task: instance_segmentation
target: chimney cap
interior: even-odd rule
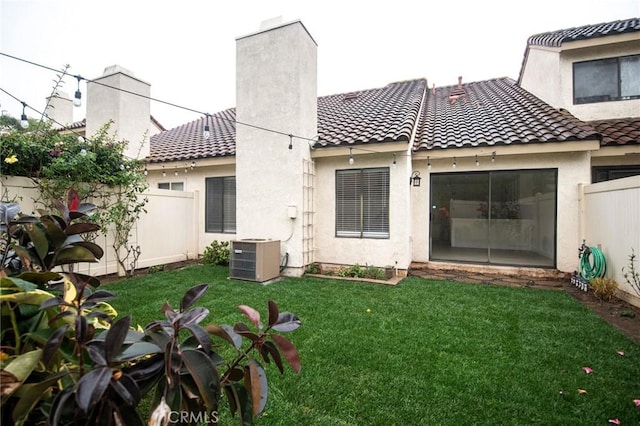
[[[128,69],[125,68],[117,64],[113,65],[109,66],[104,69],[103,76],[112,75],[112,74],[121,73],[134,77],[134,73]]]

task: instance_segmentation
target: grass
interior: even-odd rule
[[[640,409],[632,401],[640,398],[640,347],[564,292],[467,284],[408,278],[395,287],[313,278],[287,279],[265,286],[254,283],[229,280],[227,268],[198,265],[175,271],[162,272],[107,285],[117,297],[112,303],[121,315],[131,314],[134,322],[142,325],[160,317],[160,308],[166,299],[176,307],[184,291],[197,283],[208,282],[211,287],[198,304],[211,310],[205,323],[232,324],[245,319],[234,307],[243,303],[252,306],[266,316],[266,301],[275,300],[281,310],[297,313],[303,326],[288,336],[299,349],[303,367],[299,376],[289,370],[281,377],[273,365],[266,366],[269,382],[269,398],[264,415],[255,422],[259,425],[464,425],[468,424],[551,425],[606,425],[610,419],[619,419],[622,425],[640,424]],[[594,371],[588,375],[582,367],[590,367]]]

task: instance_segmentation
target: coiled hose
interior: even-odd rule
[[[604,277],[606,270],[606,263],[604,255],[601,250],[596,247],[584,247],[580,260],[580,275],[587,283],[595,278]]]

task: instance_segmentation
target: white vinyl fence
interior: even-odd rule
[[[622,268],[629,269],[629,256],[634,249],[636,256],[635,269],[640,271],[640,175],[626,178],[582,186],[581,226],[583,233],[583,238],[588,246],[597,247],[604,253],[606,264],[606,276],[616,281],[619,286],[619,296],[635,305],[640,307],[640,297],[626,281],[623,275]]]
[[[134,267],[141,268],[198,258],[197,217],[198,193],[151,189],[142,195],[147,198],[146,213],[142,214],[130,236],[130,247],[141,252]],[[38,216],[37,211],[43,205],[38,205],[39,193],[30,179],[19,177],[1,177],[0,182],[0,193],[3,201],[10,200],[20,204],[22,213]],[[101,233],[94,242],[106,252],[98,263],[76,265],[76,271],[98,276],[124,272],[119,270],[115,253],[112,247],[113,239],[109,234]],[[127,261],[127,270],[134,259],[131,255]]]

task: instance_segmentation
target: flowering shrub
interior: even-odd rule
[[[44,125],[37,132],[24,132],[14,131],[3,137],[0,147],[0,156],[3,160],[2,174],[10,176],[25,176],[31,178],[39,189],[42,200],[60,199],[64,197],[69,186],[75,188],[81,200],[90,200],[100,207],[99,212],[90,218],[105,230],[113,228],[114,238],[113,247],[122,270],[129,270],[127,259],[134,253],[128,242],[130,231],[144,209],[147,201],[141,194],[146,190],[147,185],[142,172],[143,162],[123,156],[127,141],[118,141],[108,134],[110,122],[89,139],[70,134],[63,134]]]

